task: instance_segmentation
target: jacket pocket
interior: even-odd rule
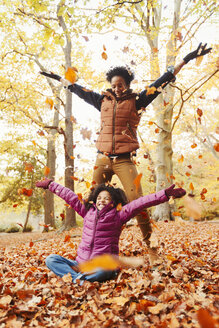
[[[137,139],[137,137],[129,123],[127,121],[127,126],[129,131],[134,139]]]

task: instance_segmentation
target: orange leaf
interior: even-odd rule
[[[219,152],[219,143],[216,143],[214,146],[215,151],[218,152]]]
[[[83,200],[82,195],[83,194],[79,193],[77,195],[80,202],[83,203]]]
[[[191,174],[188,172],[184,173],[187,174],[185,175],[189,177]]]
[[[149,120],[148,125],[153,125],[155,123],[151,121],[150,122]]]
[[[204,194],[207,193],[207,189],[205,188],[203,188],[200,194]]]
[[[199,160],[200,159],[204,157],[201,155],[198,156]]]
[[[176,259],[175,257],[171,255],[167,255],[167,257],[166,255],[167,259],[173,262],[173,261],[177,261],[177,257]]]
[[[146,93],[147,97],[149,95],[153,95],[156,91],[157,90],[156,87],[152,86],[153,87],[146,87],[146,91],[147,89]]]
[[[78,181],[79,179],[77,177],[71,176],[69,177],[75,181]]]
[[[44,168],[44,175],[47,176],[48,176],[50,172],[50,168],[46,166]]]
[[[32,189],[20,188],[22,189],[18,189],[18,194],[20,195],[24,195],[30,197],[32,195],[33,191]]]
[[[35,244],[31,241],[30,240],[29,247],[31,247]]]
[[[101,55],[104,60],[107,60],[108,57],[105,51],[103,51]]]
[[[61,213],[60,216],[62,218],[62,222],[65,218],[65,214],[63,213]]]
[[[142,173],[138,174],[138,176],[134,179],[133,183],[135,184],[136,188],[136,190],[138,190],[140,186],[140,182],[142,177]]]
[[[194,142],[191,146],[192,149],[196,148],[197,146],[196,142],[195,144]]]
[[[116,207],[117,212],[118,211],[121,211],[122,209],[122,204],[120,202]]]
[[[36,143],[33,139],[32,142],[34,145],[35,147],[36,145]]]
[[[189,189],[193,191],[194,189],[194,185],[193,187],[192,181],[189,186]]]
[[[112,256],[107,254],[103,254],[105,255],[98,256],[92,259],[85,262],[79,264],[79,267],[82,272],[91,272],[98,268],[104,269],[107,270],[113,270],[117,269],[119,265],[115,258]]]
[[[198,321],[201,327],[202,328],[216,328],[216,323],[212,316],[211,315],[208,310],[202,308],[197,311],[197,315]]]
[[[184,156],[182,155],[178,158],[178,162],[181,163],[184,161]]]
[[[181,218],[181,213],[179,212],[173,212],[172,214],[175,216],[180,216]]]
[[[94,166],[93,168],[95,171],[98,167],[99,166]]]
[[[71,67],[68,67],[67,71],[65,73],[65,78],[70,82],[73,84],[76,82],[77,78],[77,76],[76,69]]]
[[[30,163],[26,163],[25,161],[24,165],[25,163],[25,171],[26,169],[29,173],[33,171],[34,168],[32,164]]]
[[[74,156],[70,156],[71,159],[75,159],[75,157]]]
[[[13,208],[16,208],[18,205],[19,204],[13,204]]]
[[[103,50],[106,51],[106,48],[104,44],[103,46]]]
[[[71,236],[70,235],[66,235],[64,239],[64,242],[68,242],[71,238]]]
[[[192,165],[190,165],[186,166],[190,169],[192,168]]]
[[[91,183],[87,181],[85,182],[86,184],[86,188],[89,189],[91,185]]]
[[[48,108],[51,109],[53,108],[54,103],[52,99],[47,97],[45,102]]]
[[[158,51],[158,48],[155,47],[151,50],[155,53],[159,52]]]
[[[159,133],[160,129],[158,128],[156,128],[155,131],[155,133]]]

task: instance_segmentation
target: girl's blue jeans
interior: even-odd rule
[[[69,273],[71,274],[73,283],[76,283],[76,280],[79,279],[82,281],[86,280],[92,282],[96,281],[101,282],[108,280],[113,279],[117,276],[118,271],[106,271],[99,269],[93,273],[89,274],[74,271],[73,267],[78,265],[78,262],[73,260],[67,259],[61,256],[56,254],[51,254],[53,255],[49,255],[46,259],[46,264],[48,268],[56,274],[56,275],[61,277]]]

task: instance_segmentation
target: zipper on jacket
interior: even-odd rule
[[[97,222],[99,218],[99,212],[97,209],[97,214],[95,220],[95,225],[93,234],[92,239],[91,246],[90,255],[92,252],[94,244],[94,240],[96,231]]]
[[[115,100],[115,104],[113,110],[113,138],[112,142],[113,140],[112,145],[112,153],[115,154],[115,119],[116,111],[117,103]]]
[[[127,121],[127,126],[132,135],[136,140],[137,138],[129,123]]]

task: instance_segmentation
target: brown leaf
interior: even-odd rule
[[[198,107],[197,112],[198,116],[201,117],[203,115],[203,111],[199,108]]]

